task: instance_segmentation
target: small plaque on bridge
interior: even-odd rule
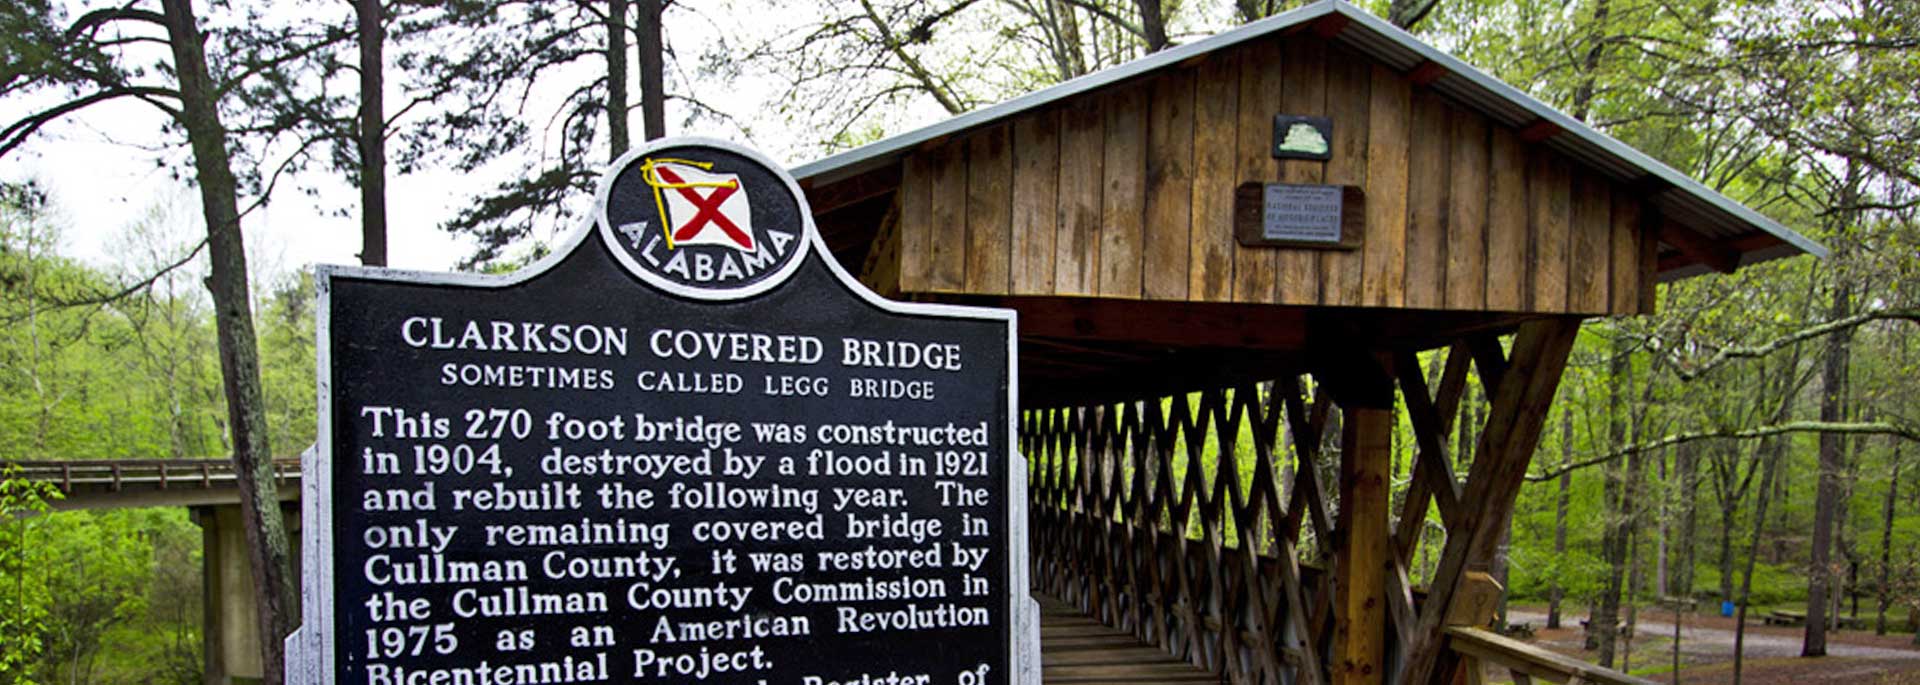
[[[1025,685],[1038,682],[1037,605],[1028,597],[1024,466],[1013,450],[1015,324],[1011,311],[890,302],[862,288],[827,252],[794,179],[756,152],[707,140],[658,141],[623,157],[602,183],[593,220],[550,257],[506,277],[345,267],[318,267],[319,445],[305,466],[304,627],[289,640],[288,682],[396,685],[435,683],[698,683],[753,685]]]
[[[1360,246],[1365,218],[1364,192],[1356,186],[1271,183],[1247,183],[1236,188],[1234,233],[1240,245],[1332,249],[1353,249]]]

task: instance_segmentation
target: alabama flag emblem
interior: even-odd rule
[[[756,252],[748,194],[744,192],[738,174],[711,173],[712,163],[675,159],[648,159],[643,162],[644,177],[653,191],[669,249],[684,245],[718,245],[750,254]]]

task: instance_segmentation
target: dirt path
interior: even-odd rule
[[[1731,624],[1729,619],[1689,617],[1682,625],[1682,647],[1683,663],[1696,663],[1730,659],[1736,637],[1733,630],[1715,624]],[[1883,646],[1889,639],[1843,632],[1831,634],[1827,656],[1881,660],[1920,660],[1920,649]],[[1783,629],[1749,625],[1744,643],[1746,659],[1762,659],[1800,656],[1802,641],[1798,628]],[[1644,612],[1639,620],[1635,643],[1654,638],[1666,645],[1673,632],[1672,620],[1657,620],[1657,612]],[[1569,647],[1577,651],[1584,640],[1581,631],[1576,627],[1566,636],[1542,635],[1542,641],[1554,648]],[[1545,625],[1545,614],[1521,610],[1510,612],[1510,622],[1530,622],[1536,626]],[[1862,642],[1878,642],[1883,644],[1862,644]]]

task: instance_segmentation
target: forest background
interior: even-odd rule
[[[317,217],[290,230],[386,264],[393,244],[458,244],[457,251],[393,259],[497,272],[528,262],[579,221],[598,173],[636,137],[688,132],[742,140],[791,162],[807,161],[1291,8],[1285,0],[847,0],[678,3],[655,0],[505,0],[249,3],[152,0],[105,4],[20,0],[0,12],[0,459],[232,457],[245,469],[309,445],[314,432],[312,287],[287,230],[260,228],[268,203]],[[1907,0],[1368,0],[1361,6],[1832,248],[1830,259],[1795,258],[1661,287],[1658,315],[1593,322],[1584,330],[1516,515],[1503,571],[1518,600],[1551,604],[1555,614],[1628,615],[1666,595],[1861,612],[1877,630],[1912,630],[1920,594],[1920,423],[1914,413],[1920,193],[1920,7]],[[199,682],[199,532],[182,509],[32,515],[53,493],[10,480],[0,487],[0,682]],[[107,143],[169,180],[122,219],[103,226],[89,198],[48,194],[25,163]],[[388,227],[388,178],[438,178],[435,224]],[[1402,411],[1395,486],[1405,488],[1414,442]],[[154,125],[110,130],[116,106],[148,109]],[[1613,635],[1601,634],[1597,659],[1613,662]],[[286,616],[262,616],[263,625],[284,633]],[[1476,388],[1463,412],[1486,411]],[[1422,549],[1416,583],[1434,552]]]

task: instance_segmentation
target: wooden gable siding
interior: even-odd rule
[[[1007,295],[1071,295],[1168,301],[1269,303],[1290,305],[1626,315],[1651,310],[1651,235],[1632,191],[1412,82],[1407,76],[1309,32],[1255,42],[928,145],[903,162],[898,203],[901,292]],[[1244,182],[1352,184],[1365,189],[1367,219],[1362,248],[1347,251],[1241,247],[1232,237],[1233,188]],[[1324,115],[1334,119],[1333,159],[1326,162],[1271,159],[1272,116],[1278,113]]]

